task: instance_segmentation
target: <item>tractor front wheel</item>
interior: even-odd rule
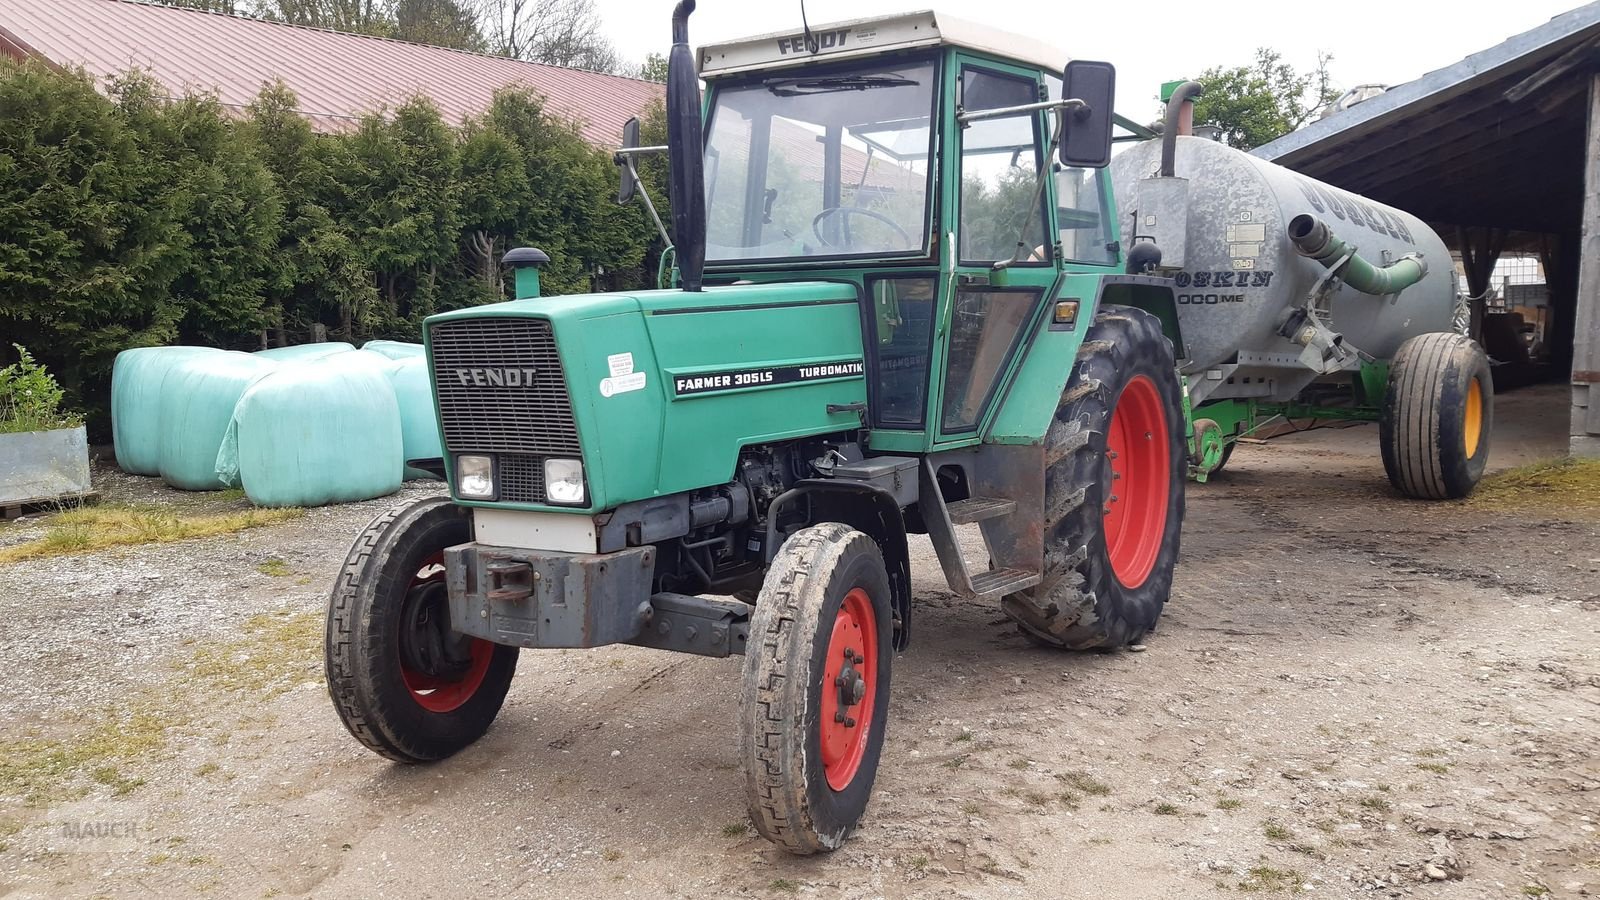
[[[1046,439],[1044,580],[1034,588],[1006,597],[1001,605],[1035,643],[1073,649],[1110,648],[1136,643],[1155,626],[1170,592],[1185,507],[1186,461],[1181,390],[1172,347],[1155,316],[1135,308],[1108,305],[1100,311],[1086,335]]]
[[[484,734],[500,710],[515,671],[519,649],[468,637],[451,630],[443,564],[443,549],[472,540],[469,513],[442,497],[392,509],[374,519],[357,538],[331,592],[325,639],[325,665],[330,696],[346,728],[370,750],[405,764],[438,760],[458,752]]]
[[[830,523],[805,528],[786,539],[768,573],[755,606],[746,653],[740,711],[749,814],[760,834],[794,854],[807,855],[837,849],[854,829],[869,803],[882,746],[888,710],[893,631],[888,577],[879,546],[868,536],[842,524]]]

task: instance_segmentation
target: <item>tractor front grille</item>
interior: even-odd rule
[[[434,325],[430,333],[431,356],[445,449],[451,454],[478,453],[495,455],[499,501],[544,503],[543,461],[548,457],[582,458],[572,406],[550,322],[540,319],[501,317],[457,320]]]

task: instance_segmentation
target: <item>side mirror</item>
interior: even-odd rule
[[[1070,167],[1097,168],[1107,166],[1111,156],[1115,78],[1115,68],[1109,63],[1074,59],[1065,66],[1063,81],[1063,99],[1081,99],[1085,105],[1063,110],[1059,157],[1061,164]]]
[[[620,170],[620,183],[617,200],[618,204],[625,204],[632,200],[636,192],[636,183],[632,169],[630,157],[619,153],[614,158]],[[623,126],[621,150],[627,150],[639,147],[640,137],[640,123],[638,117],[630,117]]]

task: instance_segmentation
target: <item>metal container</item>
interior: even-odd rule
[[[0,505],[45,502],[59,498],[81,495],[90,491],[90,470],[85,430],[80,426],[54,430],[0,434]]]
[[[1305,349],[1279,334],[1280,323],[1291,308],[1305,304],[1329,270],[1298,252],[1288,236],[1289,222],[1297,216],[1313,215],[1375,266],[1385,266],[1408,255],[1419,255],[1428,272],[1418,283],[1390,296],[1371,296],[1342,283],[1324,299],[1332,330],[1343,336],[1344,345],[1387,360],[1407,338],[1421,333],[1451,330],[1457,290],[1452,256],[1439,236],[1417,217],[1332,187],[1213,141],[1192,137],[1177,138],[1173,177],[1160,177],[1161,142],[1147,141],[1116,156],[1110,166],[1126,244],[1152,239],[1163,253],[1160,273],[1175,278],[1185,356],[1182,366],[1200,396],[1257,396],[1286,401],[1319,374],[1301,359]]]

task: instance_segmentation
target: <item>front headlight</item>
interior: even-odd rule
[[[463,499],[493,499],[495,495],[492,457],[477,455],[460,455],[456,460],[457,493]]]
[[[582,464],[580,460],[551,458],[544,461],[547,501],[554,503],[575,505],[585,503],[585,493]]]

